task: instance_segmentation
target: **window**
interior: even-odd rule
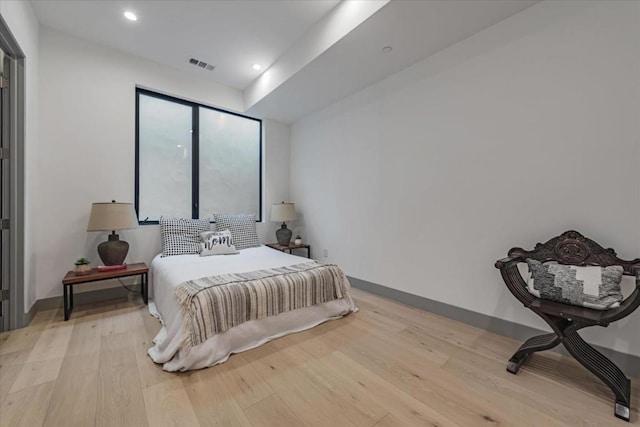
[[[261,191],[261,149],[262,122],[257,119],[137,88],[136,93],[136,154],[135,205],[140,223],[157,224],[160,217],[209,218],[215,213],[244,214],[256,214],[257,221],[261,221],[262,202]]]

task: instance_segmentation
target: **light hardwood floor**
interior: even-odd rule
[[[145,353],[160,326],[137,298],[76,308],[71,320],[64,323],[61,309],[39,312],[29,327],[0,335],[0,426],[255,426],[471,426],[494,425],[533,426],[623,426],[630,425],[613,417],[611,392],[570,358],[547,352],[535,355],[516,377],[505,371],[506,361],[520,343],[476,328],[395,303],[361,291],[352,290],[360,311],[340,320],[328,322],[310,330],[277,339],[258,348],[231,357],[227,363],[203,370],[177,374],[163,372]],[[631,425],[640,425],[638,410],[640,406],[640,380],[633,379]]]

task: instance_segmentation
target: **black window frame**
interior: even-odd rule
[[[156,225],[160,222],[156,220],[141,219],[139,215],[140,189],[139,175],[140,175],[139,106],[140,95],[149,96],[191,107],[192,111],[192,199],[191,203],[192,219],[198,219],[199,213],[199,109],[204,108],[240,117],[258,122],[259,126],[259,184],[259,199],[258,214],[256,218],[256,222],[262,222],[263,200],[263,148],[263,135],[262,120],[257,118],[195,102],[156,92],[146,89],[136,87],[135,94],[135,196],[134,203],[139,225]]]

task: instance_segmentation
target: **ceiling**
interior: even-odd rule
[[[392,0],[319,56],[310,64],[291,77],[278,88],[252,106],[246,106],[249,114],[291,123],[385,78],[535,4],[539,0],[480,0],[468,1],[446,0],[402,1]],[[392,46],[392,52],[383,52],[384,46]]]
[[[224,1],[120,0],[114,1],[92,0],[31,0],[40,23],[66,33],[105,45],[245,91],[245,112],[256,117],[273,119],[289,123],[325,107],[517,13],[535,4],[538,0],[369,0],[365,3],[353,0],[238,0]],[[205,71],[187,63],[191,56],[217,66],[213,72]],[[277,84],[255,98],[256,88],[267,85],[275,72],[281,77]],[[133,10],[140,17],[137,22],[129,22],[122,16],[125,10]],[[259,72],[252,69],[252,63],[260,63],[264,68]],[[371,10],[356,17],[355,8]],[[391,53],[382,53],[383,46],[393,46]],[[329,41],[332,30],[341,37]]]
[[[36,16],[41,24],[71,35],[95,42],[204,77],[238,89],[243,89],[261,73],[251,68],[255,62],[266,69],[315,23],[338,4],[340,0],[315,0],[311,1],[289,0],[196,1],[174,0],[90,0],[32,0]],[[209,72],[189,64],[188,60],[193,57],[215,66],[215,71]],[[133,11],[138,17],[138,21],[132,23],[123,17],[124,10]]]

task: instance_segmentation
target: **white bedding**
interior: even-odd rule
[[[261,246],[242,250],[236,255],[224,255],[201,257],[197,255],[184,255],[165,257],[156,256],[150,266],[150,291],[149,312],[162,321],[163,327],[155,338],[154,346],[147,352],[155,362],[163,364],[163,369],[167,371],[183,371],[203,368],[224,362],[231,354],[254,348],[277,337],[311,328],[325,321],[338,318],[357,309],[349,297],[306,308],[295,310],[259,320],[249,321],[216,335],[205,342],[192,348],[184,355],[179,351],[180,343],[185,332],[181,310],[174,296],[175,288],[184,281],[215,275],[259,270],[303,263],[310,260]]]

